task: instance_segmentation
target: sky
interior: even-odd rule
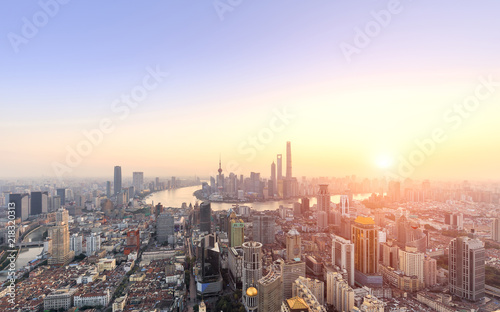
[[[272,1],[228,0],[212,1],[98,1],[42,0],[38,1],[7,1],[0,13],[0,108],[0,178],[112,176],[114,165],[121,165],[125,177],[139,170],[147,176],[214,175],[221,155],[224,173],[231,171],[247,175],[253,170],[269,177],[271,164],[279,153],[285,155],[286,141],[292,141],[293,176],[343,176],[352,174],[371,177],[489,180],[498,179],[500,148],[499,102],[500,96],[500,36],[499,1],[488,0],[478,3],[469,1],[377,1],[276,0]]]

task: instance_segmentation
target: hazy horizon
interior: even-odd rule
[[[286,141],[291,141],[294,177],[341,177],[354,174],[361,177],[391,177],[439,180],[496,181],[500,170],[499,154],[500,76],[497,72],[500,50],[500,23],[497,14],[500,3],[489,0],[481,4],[448,0],[440,2],[408,1],[293,2],[280,0],[269,3],[242,2],[230,11],[219,13],[211,2],[191,4],[183,2],[141,3],[125,0],[118,5],[94,1],[61,3],[57,10],[43,9],[38,2],[9,2],[0,14],[0,28],[5,32],[0,48],[0,75],[3,106],[0,122],[3,140],[0,149],[0,178],[43,177],[69,179],[76,177],[112,177],[114,165],[121,165],[124,177],[141,170],[147,176],[214,176],[221,154],[224,174],[258,172],[265,178],[270,177],[270,164],[282,153],[285,172]],[[40,12],[51,12],[45,24],[38,27],[33,19]],[[77,160],[68,158],[79,146],[86,152]],[[411,163],[412,170],[400,170],[403,162]],[[31,36],[26,36],[27,22],[33,24]],[[346,46],[357,51],[346,56]]]

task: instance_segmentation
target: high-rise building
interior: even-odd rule
[[[61,205],[64,206],[65,206],[66,202],[66,189],[64,188],[58,188],[56,191],[57,195],[61,198]],[[59,209],[59,207],[56,208]]]
[[[458,231],[463,230],[463,215],[462,213],[454,212],[456,213],[446,214],[445,217],[445,224],[450,225],[450,227],[451,229],[460,230]]]
[[[144,173],[142,172],[133,172],[133,186],[135,190],[135,192],[140,193],[144,190]],[[136,194],[130,194],[129,193],[130,197],[132,197]]]
[[[399,250],[399,269],[404,272],[405,275],[410,276],[416,276],[423,285],[424,281],[424,253],[419,253],[415,247],[406,247],[405,250]]]
[[[492,236],[492,240],[497,241],[495,242],[500,242],[500,219],[498,218],[496,218],[492,220],[492,226],[491,224],[492,230],[491,228]]]
[[[327,273],[326,281],[327,279],[327,303],[335,307],[336,311],[347,312],[353,311],[354,305],[354,293],[353,289],[349,286],[347,280],[343,279],[342,274],[335,272],[331,271]]]
[[[177,187],[176,182],[176,178],[177,177],[173,176],[171,178],[171,188],[175,188]]]
[[[139,229],[134,229],[136,230],[131,230],[127,231],[127,233],[126,246],[124,250],[124,254],[127,255],[133,252],[139,253],[140,246],[141,244],[140,233]]]
[[[209,201],[206,201],[200,204],[200,231],[202,232],[206,232],[211,233],[211,205]]]
[[[122,189],[122,175],[121,166],[115,166],[114,169],[114,195],[121,193]]]
[[[301,210],[302,214],[303,214],[308,211],[309,211],[310,207],[309,198],[305,197],[303,198],[302,199],[301,206]]]
[[[448,267],[449,269],[449,289],[451,294],[460,298],[466,299],[470,301],[478,301],[485,297],[485,249],[483,243],[478,239],[472,239],[468,237],[459,237],[452,240],[449,245]]]
[[[349,203],[349,199],[348,195],[341,195],[340,200],[340,208],[341,216],[349,217],[350,213],[349,208],[350,208]]]
[[[159,244],[164,244],[162,243],[168,242],[169,237],[173,237],[174,233],[174,220],[173,216],[169,213],[167,212],[162,212],[158,217],[156,221],[157,240]]]
[[[433,286],[437,283],[436,281],[437,263],[436,259],[434,259],[426,255],[424,259],[424,270],[423,268],[424,274],[424,279],[425,287],[429,287]]]
[[[58,209],[62,207],[61,199],[59,195],[58,197],[57,195],[52,197],[52,205],[51,212],[53,211],[57,211]]]
[[[276,165],[273,160],[271,167],[271,183],[273,191],[272,196],[277,193],[276,190],[277,190],[277,186],[276,169]],[[270,195],[271,197],[271,194]]]
[[[31,215],[37,215],[48,212],[48,192],[32,192],[31,195]]]
[[[77,256],[83,253],[83,238],[81,235],[77,234],[72,234],[70,238],[70,250],[74,252],[75,255]]]
[[[281,311],[281,304],[283,300],[283,282],[281,274],[281,269],[279,263],[275,262],[270,267],[268,274],[260,279],[257,284],[258,296],[258,311],[279,312]]]
[[[10,194],[9,199],[9,203],[14,204],[15,206],[15,217],[21,219],[21,221],[25,221],[28,217],[30,213],[30,205],[29,194],[25,193],[26,194]]]
[[[324,211],[328,213],[330,209],[330,194],[328,188],[328,184],[322,184],[320,185],[319,186],[319,190],[317,196],[317,211]]]
[[[51,256],[48,260],[48,265],[64,265],[68,263],[72,260],[74,256],[74,252],[70,250],[70,242],[69,227],[68,223],[69,217],[68,211],[63,208],[59,208],[56,213],[56,225],[49,228],[49,235],[52,241],[52,252]]]
[[[355,266],[355,279],[364,286],[367,281],[364,277],[371,275],[375,275],[378,271],[379,248],[378,239],[378,233],[373,219],[369,217],[358,216],[352,226],[352,232],[351,240],[354,244]]]
[[[106,194],[107,198],[110,198],[111,196],[111,181],[107,181],[106,184]]]
[[[306,266],[305,262],[301,261],[288,260],[286,261],[281,261],[281,275],[283,279],[283,298],[284,300],[292,298],[293,288],[293,284],[296,279],[300,277],[306,277]]]
[[[253,217],[253,240],[259,242],[263,244],[273,244],[275,241],[275,220],[273,216],[262,214],[255,214]]]
[[[283,180],[282,167],[282,154],[277,154],[277,164],[276,162],[277,168],[277,180]]]
[[[257,283],[262,277],[262,245],[260,242],[250,241],[242,244],[243,252],[242,288],[243,295],[242,300],[245,307],[246,311],[257,311],[259,306],[258,297]]]
[[[305,299],[307,303],[306,297],[310,294],[316,298],[318,304],[322,306],[324,305],[324,282],[314,279],[303,277],[298,277],[292,285],[292,296],[298,296]]]
[[[321,211],[319,210],[316,212],[317,216],[317,225],[318,229],[323,229],[328,227],[328,213],[325,211]]]
[[[286,179],[289,180],[292,178],[292,167],[291,148],[291,143],[289,140],[286,144],[286,151],[287,155],[286,164]]]
[[[236,218],[232,218],[229,222],[230,222],[230,226],[229,230],[230,234],[229,247],[238,247],[242,245],[244,241],[244,221],[241,219]]]
[[[287,233],[286,238],[286,246],[287,260],[293,260],[297,259],[299,262],[301,258],[301,237],[299,232],[294,228]]]
[[[345,271],[347,273],[348,279],[347,281],[350,286],[353,287],[355,283],[354,248],[354,244],[349,240],[347,240],[339,236],[333,235],[332,244],[332,265],[338,266],[341,271]]]
[[[88,235],[86,238],[86,252],[87,256],[89,256],[93,255],[98,251],[101,249],[101,238],[100,236],[95,234],[96,233],[91,233],[89,237]]]
[[[387,267],[390,267],[397,270],[399,269],[399,247],[391,240],[382,244],[382,264]]]

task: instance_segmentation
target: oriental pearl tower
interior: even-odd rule
[[[222,195],[223,189],[223,179],[222,174],[221,161],[221,157],[219,157],[219,161],[218,176],[217,187],[218,185],[218,192],[221,196]]]

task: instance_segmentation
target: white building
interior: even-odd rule
[[[81,235],[77,234],[72,234],[70,238],[70,250],[74,251],[75,256],[77,256],[83,253],[83,238]]]
[[[46,296],[43,300],[44,302],[44,310],[57,310],[62,309],[67,310],[72,307],[73,301],[73,296],[77,289],[59,289]]]
[[[87,256],[89,256],[93,255],[98,251],[101,249],[101,240],[100,236],[95,234],[96,233],[91,233],[91,235],[86,237],[86,252]]]
[[[109,304],[111,297],[111,295],[108,288],[107,290],[106,288],[105,292],[95,293],[91,293],[83,294],[78,296],[74,296],[74,306],[80,308],[84,306],[88,306],[92,307],[101,306],[105,307]]]

